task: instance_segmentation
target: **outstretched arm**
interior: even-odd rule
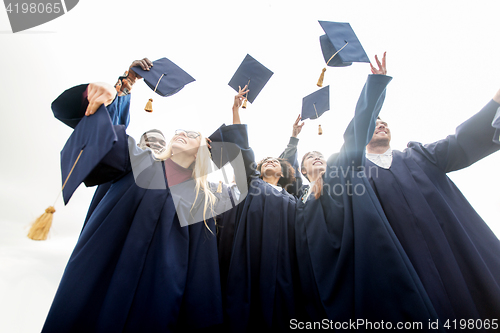
[[[299,114],[293,125],[292,135],[287,146],[284,150],[279,157],[287,160],[291,164],[295,171],[296,183],[294,184],[295,188],[293,190],[296,196],[300,196],[300,190],[302,187],[302,180],[300,170],[300,165],[298,161],[297,146],[299,141],[298,137],[305,123],[303,122],[299,124],[301,120],[301,115]]]
[[[498,131],[495,125],[498,120],[498,110],[500,106],[500,91],[498,91],[490,102],[480,111],[457,127],[456,131],[454,135],[450,135],[445,139],[429,144],[423,145],[416,142],[409,142],[408,147],[418,152],[425,158],[444,172],[450,172],[464,168],[500,149],[498,142]]]
[[[381,109],[385,97],[386,87],[393,78],[384,74],[387,74],[386,63],[386,53],[381,62],[376,58],[378,69],[370,64],[371,68],[373,74],[369,75],[357,103],[354,116],[347,128],[344,134],[344,145],[341,150],[346,158],[343,162],[349,165],[360,166],[364,165],[365,152],[365,148],[371,139],[375,128],[376,119]]]
[[[129,114],[130,100],[130,95],[128,95],[133,85],[140,76],[136,75],[131,68],[135,66],[140,66],[147,71],[150,61],[146,58],[134,61],[125,76],[121,76],[115,87],[105,83],[95,83],[79,85],[66,90],[54,100],[51,106],[55,117],[70,127],[74,128],[84,116],[88,116],[96,112],[99,107],[103,104],[107,107],[108,112],[114,125],[123,125],[128,126],[130,118]]]

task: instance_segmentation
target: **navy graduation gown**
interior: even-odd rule
[[[223,134],[223,141],[237,144],[245,156],[248,181],[248,195],[234,210],[226,212],[220,221],[222,233],[219,246],[222,267],[227,267],[223,279],[225,318],[229,330],[235,332],[252,331],[257,329],[266,330],[287,330],[290,319],[295,318],[294,282],[297,277],[294,239],[295,235],[294,227],[296,198],[283,189],[277,189],[262,180],[252,165],[255,161],[253,153],[248,146],[248,141],[235,131],[243,125],[233,125],[234,131],[228,131]],[[224,252],[230,250],[230,255]]]
[[[457,319],[492,319],[500,317],[500,243],[498,239],[475,211],[452,181],[447,177],[446,173],[464,168],[497,150],[500,146],[493,142],[495,130],[491,125],[494,116],[500,104],[491,101],[478,113],[458,127],[455,134],[436,142],[425,145],[415,142],[410,142],[404,151],[393,151],[393,161],[389,169],[380,168],[370,161],[366,161],[367,174],[388,219],[421,279],[442,321]],[[486,177],[477,177],[483,181]]]
[[[53,113],[56,118],[74,129],[81,119],[85,116],[85,112],[88,105],[86,90],[89,84],[82,84],[66,90],[52,102],[51,106]],[[106,107],[113,125],[122,125],[127,128],[130,121],[130,102],[131,94],[123,96],[117,96],[113,102]],[[84,227],[93,212],[110,187],[112,183],[108,182],[99,185],[96,190],[93,197],[86,217],[84,223]]]
[[[357,104],[354,117],[344,135],[344,144],[339,153],[328,159],[326,172],[323,176],[324,186],[322,195],[317,200],[312,193],[304,203],[304,196],[298,200],[296,214],[296,244],[302,294],[301,302],[304,306],[304,319],[317,321],[327,319],[343,323],[355,320],[390,323],[394,330],[398,322],[419,322],[426,329],[429,321],[437,318],[435,311],[417,275],[390,226],[364,173],[364,150],[373,133],[376,118],[384,100],[386,87],[392,78],[384,75],[369,75]],[[361,325],[356,328],[362,331],[371,331],[369,326]]]
[[[181,227],[173,198],[173,188],[168,187],[163,162],[154,161],[149,150],[145,151],[138,148],[134,140],[129,137],[129,149],[142,169],[127,172],[111,185],[105,197],[100,201],[82,232],[66,268],[42,332],[168,332],[201,329],[221,324],[223,319],[221,294],[214,218],[206,220],[210,232],[203,222]],[[149,184],[154,180],[161,189],[147,189],[137,184]],[[218,202],[227,202],[227,192],[223,191]],[[188,181],[186,186],[191,186],[194,193],[194,183]],[[129,161],[128,153],[121,157]]]

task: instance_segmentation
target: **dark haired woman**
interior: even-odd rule
[[[294,225],[296,198],[286,191],[288,185],[295,181],[294,171],[290,164],[284,160],[275,158],[265,158],[254,168],[248,170],[248,194],[242,203],[232,212],[227,212],[221,223],[221,237],[225,240],[219,243],[219,251],[223,251],[226,262],[221,261],[221,267],[227,266],[227,276],[222,276],[223,289],[225,293],[224,307],[228,328],[234,332],[262,330],[284,330],[288,328],[290,320],[296,317],[295,310],[294,283],[297,287],[297,277],[294,239],[295,235]],[[233,110],[233,123],[239,123],[239,108],[242,102],[242,97],[246,92],[246,86],[235,99]],[[231,230],[234,226],[234,237]],[[227,251],[231,251],[229,257]]]

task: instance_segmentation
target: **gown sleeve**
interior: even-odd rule
[[[85,112],[88,105],[87,94],[87,90],[88,84],[83,84],[68,89],[65,91],[53,101],[51,106],[55,117],[70,127],[75,128],[76,126],[85,115]],[[113,125],[123,125],[128,128],[130,120],[129,107],[130,109],[130,100],[131,94],[124,96],[117,96],[111,104],[106,107]]]
[[[345,151],[348,165],[358,167],[363,166],[365,159],[365,147],[370,141],[373,135],[375,129],[376,119],[380,111],[384,101],[386,92],[386,87],[392,79],[390,76],[377,74],[370,74],[363,88],[355,109],[355,114],[348,126],[344,134],[344,141],[343,150]]]
[[[497,111],[500,105],[494,101],[492,99],[483,109],[457,127],[455,134],[433,143],[423,145],[417,142],[409,142],[408,147],[419,154],[431,163],[444,172],[449,172],[461,169],[467,167],[483,158],[500,149],[500,145],[495,142],[495,135],[498,130],[494,127],[496,118]]]
[[[285,149],[279,157],[284,159],[288,161],[292,166],[295,172],[295,176],[296,180],[292,187],[291,192],[297,197],[301,197],[303,190],[303,184],[300,171],[300,165],[298,161],[298,155],[297,150],[299,139],[295,137],[290,137],[289,143]]]

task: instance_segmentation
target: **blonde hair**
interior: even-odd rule
[[[217,199],[212,191],[208,182],[208,175],[211,171],[211,155],[206,143],[206,138],[199,132],[198,132],[200,139],[200,145],[197,152],[192,174],[193,180],[194,178],[196,195],[191,209],[193,208],[200,192],[204,193],[204,199],[203,220],[205,225],[211,233],[213,233],[210,229],[206,221],[207,210],[210,209],[211,216],[215,218],[214,213],[214,209]],[[175,136],[170,141],[165,150],[155,156],[158,159],[164,161],[172,157],[172,146]]]

